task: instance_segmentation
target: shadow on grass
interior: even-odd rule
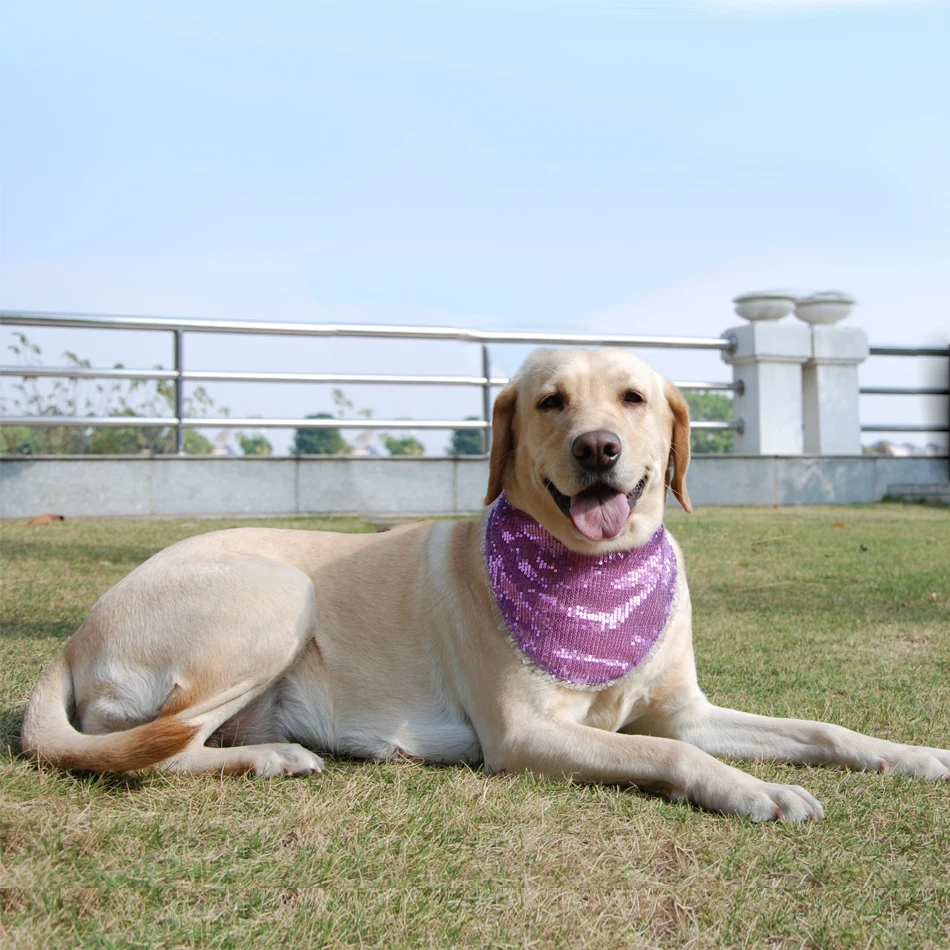
[[[39,640],[51,638],[66,640],[76,631],[83,621],[88,611],[84,610],[76,615],[76,617],[53,621],[30,621],[22,618],[8,616],[0,618],[0,639],[18,640]]]
[[[95,789],[109,795],[122,794],[140,790],[150,784],[150,778],[154,778],[154,773],[150,776],[148,772],[136,773],[109,773],[101,774],[92,772],[70,771],[59,771],[61,776],[73,784]]]
[[[20,703],[14,706],[0,707],[0,761],[11,762],[17,761],[30,762],[31,760],[24,756],[20,738],[20,734],[27,703]],[[107,791],[127,791],[141,788],[146,776],[138,774],[100,774],[92,772],[70,771],[49,768],[48,771],[83,785],[95,785]]]
[[[16,539],[4,538],[3,547],[3,555],[5,559],[40,557],[44,559],[61,559],[71,564],[86,562],[94,563],[101,572],[100,562],[105,559],[117,566],[130,564],[137,565],[145,561],[166,545],[161,544],[157,547],[153,545],[117,546],[106,544],[98,544],[89,540],[72,542],[59,541],[53,542],[39,542],[27,539]]]
[[[891,505],[895,506],[900,505],[910,505],[936,508],[945,510],[950,509],[950,503],[941,500],[935,497],[906,497],[885,495],[881,500],[881,504]]]
[[[23,750],[20,741],[20,735],[26,704],[25,703],[12,707],[0,707],[0,761],[4,760],[8,761],[21,755]]]

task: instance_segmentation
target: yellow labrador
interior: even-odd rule
[[[685,478],[689,457],[689,412],[679,392],[640,359],[623,351],[536,351],[495,401],[488,503],[498,500],[484,521],[421,523],[373,536],[255,528],[225,530],[185,540],[157,554],[104,594],[36,686],[21,730],[23,749],[39,761],[70,769],[116,772],[155,766],[174,771],[252,772],[265,777],[321,772],[317,750],[377,759],[405,755],[433,762],[483,761],[487,768],[637,786],[725,814],[797,821],[823,817],[822,805],[802,787],[763,782],[713,756],[750,757],[950,779],[950,752],[866,737],[838,726],[747,714],[713,706],[698,687],[691,640],[691,614],[682,553],[662,527],[668,489],[690,510]]]

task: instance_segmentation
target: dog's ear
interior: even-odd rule
[[[682,508],[688,513],[693,512],[686,486],[686,474],[690,459],[690,437],[689,408],[682,394],[670,381],[664,379],[664,393],[673,415],[672,434],[666,481]]]
[[[492,429],[492,442],[490,456],[489,481],[485,505],[491,504],[502,492],[502,478],[505,467],[514,450],[513,421],[517,397],[517,384],[512,380],[499,393],[494,403]]]

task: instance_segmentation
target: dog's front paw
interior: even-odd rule
[[[913,746],[902,746],[897,745],[883,753],[878,767],[879,771],[900,775],[910,775],[925,779],[950,781],[950,751]]]
[[[803,787],[763,782],[737,769],[729,767],[729,774],[689,797],[705,809],[727,815],[747,817],[756,822],[771,821],[781,821],[797,823],[824,818],[823,805]]]
[[[810,820],[821,820],[824,816],[824,810],[821,802],[805,789],[799,786],[759,782],[753,794],[751,809],[745,813],[755,821],[766,821],[775,820],[799,823]]]

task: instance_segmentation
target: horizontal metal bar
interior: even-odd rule
[[[937,387],[899,387],[874,386],[870,387],[861,387],[858,392],[862,395],[916,395],[945,396],[950,395],[950,389]]]
[[[698,381],[673,381],[673,385],[681,390],[694,391],[713,391],[734,392],[741,393],[744,388],[742,382],[720,382]],[[503,385],[510,381],[508,379],[491,379],[491,386]]]
[[[184,381],[261,382],[420,385],[460,385],[483,386],[486,382],[484,377],[455,376],[328,374],[308,374],[185,370],[180,374]],[[80,379],[137,379],[172,380],[178,377],[174,370],[95,369],[91,368],[0,366],[0,377],[46,377]],[[492,386],[503,386],[508,380],[504,378],[492,378],[487,381]]]
[[[52,427],[129,427],[133,428],[174,426],[179,421],[174,417],[113,416],[101,417],[83,417],[45,415],[41,416],[0,416],[0,426]]]
[[[698,381],[674,381],[673,384],[679,389],[693,391],[714,391],[737,392],[741,393],[744,388],[742,382],[720,382]],[[492,378],[489,383],[493,386],[499,386],[507,384],[511,379],[506,378]],[[479,381],[483,384],[484,380]]]
[[[391,420],[365,419],[271,419],[219,417],[186,417],[180,421],[183,426],[194,428],[275,428],[320,429],[460,429],[482,430],[489,427],[490,423],[479,420]],[[75,427],[97,428],[102,427],[129,427],[176,426],[180,420],[175,417],[154,417],[120,416],[95,417],[49,416],[0,416],[0,425],[6,426]]]
[[[54,313],[11,310],[0,312],[0,323],[8,325],[137,330],[301,336],[310,337],[358,337],[446,340],[479,343],[521,343],[526,344],[653,347],[714,350],[721,351],[733,349],[732,339],[720,337],[691,337],[645,336],[610,334],[540,333],[501,331],[482,331],[445,327],[417,327],[378,325],[316,324],[280,322],[224,321],[132,316]]]
[[[935,433],[950,432],[950,425],[944,424],[863,424],[860,426],[861,432],[896,432]]]
[[[695,431],[724,431],[731,430],[741,432],[744,428],[744,423],[742,419],[730,421],[713,421],[691,420],[690,424],[690,428]]]
[[[208,419],[184,418],[183,424],[190,427],[253,428],[335,429],[371,429],[375,430],[396,429],[447,429],[483,430],[490,427],[490,423],[480,420],[413,420],[345,419],[235,419],[227,417],[219,418]]]
[[[946,357],[950,356],[950,346],[916,346],[894,345],[870,345],[869,350],[870,356],[923,356]]]
[[[268,427],[272,428],[373,429],[399,428],[404,429],[464,429],[479,430],[491,428],[491,423],[480,420],[383,420],[369,419],[365,420],[299,419],[232,419],[227,417],[201,420],[186,418],[183,425],[194,426],[237,428]],[[701,421],[691,422],[691,428],[698,430],[734,430],[741,431],[743,424],[740,419],[732,422],[722,421]]]
[[[728,350],[736,345],[730,337],[692,337],[644,336],[613,334],[539,333],[503,331],[482,331],[445,327],[415,327],[382,325],[312,324],[284,322],[202,320],[198,319],[4,310],[0,314],[0,324],[15,326],[47,326],[104,329],[115,329],[275,335],[364,337],[453,340],[466,342],[583,345],[608,345]],[[872,356],[947,356],[950,352],[947,346],[871,345],[869,351]]]
[[[6,365],[0,367],[0,377],[93,379],[165,380],[174,380],[177,374],[172,370],[148,370],[116,368],[102,369],[69,367],[17,366]]]
[[[480,420],[424,420],[334,419],[290,419],[211,417],[186,417],[180,421],[183,426],[194,428],[282,428],[309,429],[437,429],[482,430],[490,428],[492,423]],[[127,416],[86,417],[44,415],[46,416],[0,416],[0,426],[75,427],[97,428],[104,427],[131,427],[178,426],[179,420],[175,417],[149,417]],[[731,421],[695,421],[690,424],[693,429],[699,431],[742,430],[742,420]]]
[[[725,382],[683,381],[673,381],[673,385],[681,390],[690,391],[711,391],[734,392],[741,392],[743,388],[742,383]]]
[[[455,376],[353,374],[312,374],[186,370],[181,373],[181,378],[186,381],[310,383],[321,384],[358,384],[466,386],[482,387],[486,384],[495,387],[505,386],[510,379],[505,377]],[[115,368],[103,369],[71,367],[30,367],[5,365],[0,367],[0,377],[94,379],[173,380],[177,374],[172,370],[154,370]],[[740,388],[739,384],[728,382],[676,381],[675,385],[681,390],[734,392]]]
[[[508,380],[504,378],[491,378],[464,376],[388,375],[370,374],[308,374],[204,371],[183,371],[182,378],[187,381],[229,381],[334,384],[428,385],[449,386],[470,386],[481,387],[487,383],[493,386],[503,386]]]

